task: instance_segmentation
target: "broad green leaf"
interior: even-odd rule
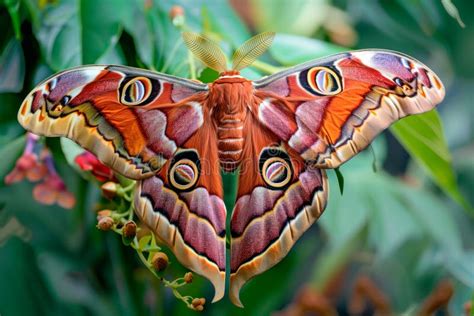
[[[411,116],[397,122],[390,129],[414,159],[424,168],[435,182],[452,198],[468,210],[474,215],[473,211],[459,191],[451,162],[451,156],[444,137],[442,124],[439,116],[435,110],[423,114]]]
[[[15,33],[15,36],[17,40],[21,40],[22,39],[21,28],[20,5],[21,1],[19,0],[5,0],[4,2],[10,15]]]
[[[112,0],[99,1],[87,0],[66,0],[61,2],[49,5],[42,13],[42,17],[36,31],[45,58],[49,65],[56,71],[82,64],[96,63],[107,51],[117,43],[121,30],[120,21],[126,16],[126,0]]]
[[[462,242],[459,230],[452,217],[452,213],[448,208],[444,207],[440,200],[429,194],[425,193],[405,187],[398,187],[396,193],[403,204],[415,218],[420,228],[446,253],[459,253],[462,249]]]
[[[291,1],[285,0],[253,0],[249,2],[253,4],[252,10],[250,10],[250,14],[253,19],[257,31],[264,31],[271,30],[277,32],[281,32],[301,35],[310,36],[324,23],[330,9],[328,0],[295,0]]]
[[[2,162],[0,165],[0,182],[3,186],[3,180],[6,175],[11,171],[14,166],[16,161],[20,156],[25,144],[25,135],[19,137],[5,145],[0,149],[0,157],[2,157]]]
[[[43,263],[39,267],[45,278],[49,287],[59,300],[72,304],[80,304],[87,308],[93,313],[97,315],[115,315],[113,311],[117,308],[112,305],[110,301],[107,301],[103,294],[98,293],[94,289],[94,284],[87,279],[87,271],[80,271],[80,263],[74,262],[71,258],[67,258],[54,252],[49,252],[41,251],[38,260]]]
[[[372,206],[372,217],[369,226],[369,241],[377,250],[377,255],[381,258],[385,258],[389,256],[403,244],[411,240],[419,238],[421,232],[415,223],[413,215],[410,209],[406,208],[400,200],[392,193],[390,189],[396,181],[381,173],[376,174],[372,174],[373,180],[370,186],[370,193],[369,202]]]
[[[150,68],[154,67],[155,52],[154,31],[150,22],[150,14],[154,14],[149,9],[145,9],[145,6],[139,1],[131,1],[129,8],[131,19],[126,19],[123,21],[123,25],[126,32],[132,36],[136,50],[137,56],[146,67]]]
[[[271,47],[270,50],[271,55],[280,63],[285,66],[290,66],[305,62],[310,60],[327,56],[347,50],[345,48],[320,40],[299,36],[283,34],[277,34]]]
[[[333,172],[328,172],[330,192],[328,204],[327,208],[322,215],[319,222],[328,236],[331,249],[343,248],[346,243],[350,243],[355,236],[366,226],[371,217],[372,210],[368,202],[367,194],[364,188],[371,184],[359,176],[354,176],[354,172],[349,171],[344,171],[346,183],[346,190],[343,196],[336,190],[330,190],[337,187],[337,180]]]
[[[0,57],[0,93],[11,92],[17,93],[21,91],[23,87],[24,80],[25,74],[25,63],[23,51],[21,44],[17,39],[12,38],[8,43],[4,49]]]
[[[447,256],[444,258],[446,266],[450,273],[467,286],[474,289],[474,267],[473,269],[474,261],[474,250],[469,252],[457,254],[456,256]]]
[[[80,41],[82,48],[82,63],[87,64],[93,63],[106,53],[109,48],[115,46],[119,38],[121,30],[120,23],[127,11],[127,0],[103,0],[99,1],[91,0],[79,0],[78,14],[81,31],[80,33],[81,37]]]
[[[2,259],[0,262],[0,273],[2,276],[2,282],[0,282],[0,308],[3,315],[23,315],[46,314],[52,310],[50,293],[47,290],[36,260],[36,250],[30,245],[18,238],[10,238],[5,245],[0,248]],[[19,302],[28,302],[28,304],[24,303]]]
[[[126,60],[123,52],[121,48],[118,44],[109,47],[105,52],[96,62],[96,63],[101,64],[105,64],[124,65],[126,62]]]

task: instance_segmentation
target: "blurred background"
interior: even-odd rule
[[[181,315],[194,314],[153,276],[140,262],[135,251],[123,244],[119,235],[96,229],[96,212],[108,204],[99,189],[101,183],[84,174],[84,168],[74,163],[76,152],[58,139],[40,140],[51,151],[58,177],[64,184],[55,187],[56,200],[42,200],[35,194],[42,189],[51,189],[47,182],[21,181],[17,160],[32,151],[24,148],[28,142],[15,117],[24,97],[37,83],[53,73],[82,64],[121,64],[151,69],[183,77],[190,77],[188,54],[180,38],[182,28],[201,33],[217,41],[229,55],[254,33],[275,30],[278,34],[268,53],[258,63],[242,72],[247,78],[256,79],[285,67],[344,50],[366,48],[383,48],[401,51],[422,61],[438,74],[446,86],[447,96],[437,111],[405,119],[377,138],[372,147],[343,166],[344,194],[340,193],[335,174],[329,171],[331,189],[328,207],[319,221],[303,236],[290,253],[279,265],[251,281],[240,294],[246,309],[233,308],[227,298],[215,304],[206,304],[204,314],[216,315],[474,315],[468,309],[474,298],[474,105],[474,3],[469,0],[363,0],[359,1],[339,0],[178,0],[0,0],[0,177],[5,180],[0,185],[0,315]],[[213,291],[210,283],[196,275],[194,282],[182,289],[182,293],[212,299]],[[235,187],[235,176],[225,174],[226,202],[230,208]],[[170,255],[171,264],[165,274],[172,280],[186,272]],[[198,65],[198,79],[208,83],[218,74]],[[177,4],[183,9],[172,9]],[[30,180],[41,180],[27,175]]]

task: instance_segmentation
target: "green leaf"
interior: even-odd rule
[[[44,56],[49,65],[56,71],[82,64],[88,64],[97,62],[112,47],[117,43],[121,32],[121,26],[120,22],[126,14],[127,4],[126,0],[107,0],[103,1],[83,0],[66,0],[54,5],[50,5],[44,10],[36,31]]]
[[[271,55],[281,64],[287,66],[291,66],[314,59],[319,58],[347,50],[345,48],[319,40],[299,36],[282,34],[277,34],[271,47],[270,50]]]
[[[450,253],[455,254],[461,252],[462,248],[462,241],[458,227],[452,217],[452,213],[434,196],[407,187],[399,186],[396,189],[396,193],[405,206],[415,218],[420,228],[446,253]]]
[[[151,19],[150,15],[154,13],[149,10],[145,10],[144,5],[140,5],[140,1],[130,1],[129,14],[131,18],[123,20],[123,25],[127,33],[129,33],[133,39],[136,50],[137,56],[146,67],[150,68],[154,68],[155,50],[154,31],[150,19]],[[157,29],[156,32],[160,32]]]
[[[61,148],[64,155],[68,164],[72,167],[77,171],[81,172],[81,170],[76,163],[75,160],[76,157],[84,152],[85,150],[80,146],[73,141],[67,138],[61,136],[60,140]]]
[[[369,202],[372,205],[373,213],[369,226],[369,242],[377,248],[377,255],[381,258],[388,257],[403,244],[409,241],[421,237],[421,231],[417,226],[411,213],[412,210],[405,207],[401,200],[390,190],[397,183],[386,175],[381,173],[375,174],[370,174],[373,179],[372,183],[369,187],[371,188]]]
[[[474,259],[474,251],[469,251],[471,252],[461,253],[455,256],[449,256],[445,257],[445,264],[447,268],[450,272],[453,275],[467,286],[474,289],[474,271],[473,267]]]
[[[80,21],[81,33],[81,37],[80,41],[82,46],[82,63],[88,64],[96,62],[111,47],[115,46],[118,40],[121,31],[120,22],[126,12],[128,5],[128,0],[103,0],[99,1],[91,0],[80,0],[79,3],[78,13]]]
[[[433,180],[453,199],[461,205],[474,216],[474,211],[461,194],[458,188],[454,172],[452,166],[450,153],[444,137],[443,129],[441,121],[437,111],[434,110],[423,114],[410,116],[392,125],[391,130],[397,138],[414,159],[425,169]]]
[[[451,0],[441,0],[442,3],[446,11],[455,19],[456,19],[459,25],[464,28],[465,26],[461,18],[458,10]]]
[[[343,247],[347,243],[351,243],[352,241],[366,225],[371,217],[372,211],[368,201],[366,188],[371,185],[370,178],[367,182],[365,177],[361,177],[359,172],[355,173],[349,168],[344,168],[346,185],[347,189],[344,195],[334,194],[329,194],[329,199],[327,208],[324,212],[319,221],[329,238],[329,244],[332,249],[337,249]],[[331,172],[328,176],[330,180],[329,187],[335,187],[337,179]]]
[[[25,74],[25,61],[22,47],[20,42],[16,39],[12,38],[8,43],[4,49],[0,57],[0,93],[10,92],[17,93],[21,91],[23,87]]]
[[[20,7],[21,0],[5,0],[5,4],[12,20],[13,27],[15,32],[15,36],[17,40],[21,40],[22,39],[21,28]]]
[[[252,15],[255,26],[258,31],[264,31],[271,30],[276,32],[280,32],[310,36],[321,27],[327,18],[330,8],[328,0],[295,0],[291,1],[285,0],[254,0],[250,2],[254,5],[250,11]]]
[[[145,236],[141,238],[140,237],[138,244],[139,244],[139,248],[142,252],[151,240],[151,235],[147,235]]]
[[[0,165],[0,180],[3,185],[3,177],[11,171],[14,166],[16,161],[19,157],[25,145],[25,136],[23,135],[3,146],[0,150],[0,157],[2,157],[2,162]]]
[[[340,190],[340,194],[343,195],[344,191],[344,177],[339,168],[335,168],[334,170],[336,174],[338,182],[339,190]]]

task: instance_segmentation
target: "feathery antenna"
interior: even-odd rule
[[[225,56],[220,47],[213,41],[196,33],[190,32],[183,32],[182,35],[184,42],[190,51],[200,60],[206,65],[211,68],[221,73],[227,71],[227,61]]]
[[[233,56],[233,64],[232,69],[238,71],[250,65],[261,55],[269,48],[273,41],[275,34],[274,32],[265,32],[257,35],[248,40],[241,46],[236,51]]]

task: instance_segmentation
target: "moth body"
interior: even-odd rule
[[[252,82],[242,77],[236,72],[224,73],[213,83],[209,85],[209,96],[207,104],[210,108],[212,119],[216,127],[218,146],[218,154],[221,166],[227,172],[234,171],[238,166],[241,160],[244,143],[244,126],[249,113],[248,113],[254,98]]]

